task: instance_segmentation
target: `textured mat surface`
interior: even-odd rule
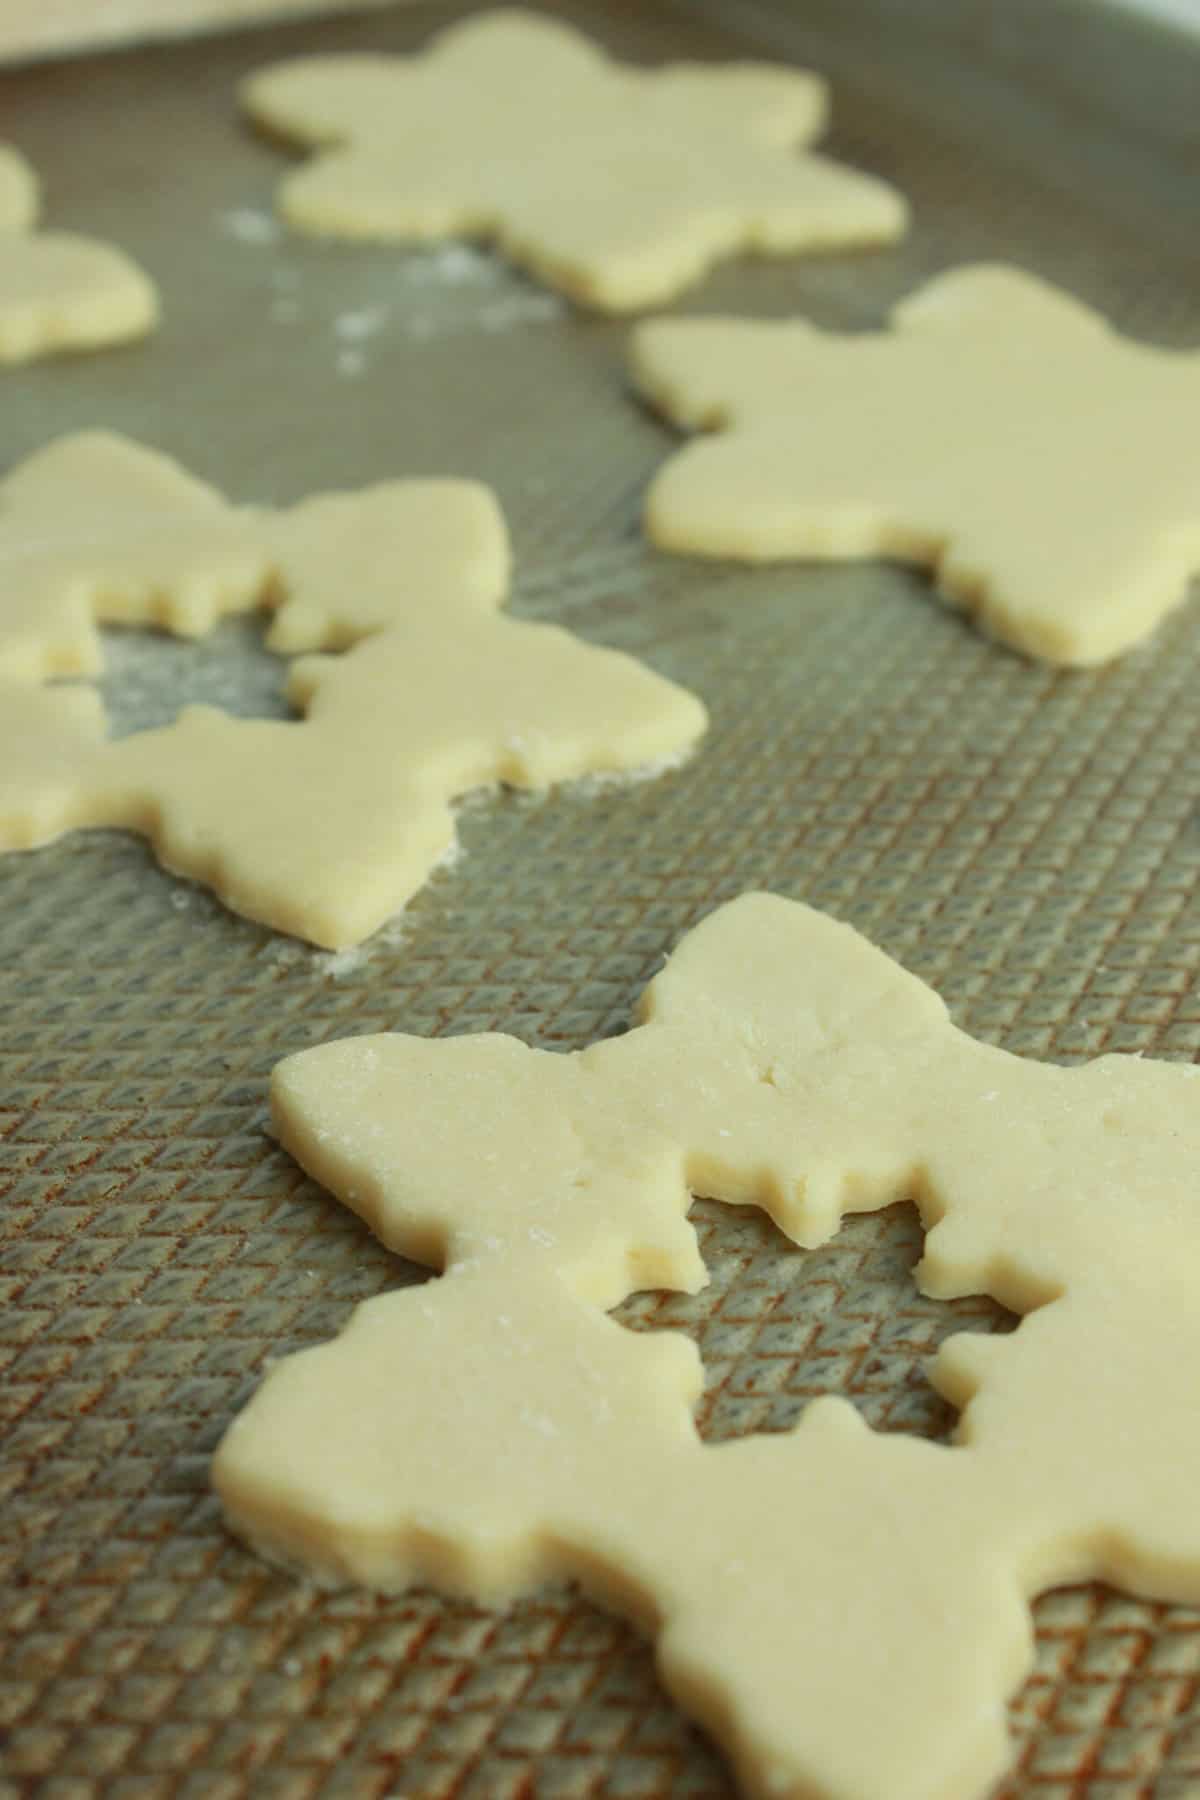
[[[474,474],[495,483],[513,522],[520,568],[515,608],[638,652],[711,705],[712,738],[691,766],[652,785],[473,800],[462,812],[463,857],[363,952],[331,958],[271,936],[160,872],[135,842],[101,834],[0,863],[0,1460],[0,1793],[56,1800],[407,1795],[408,1800],[727,1800],[728,1774],[659,1694],[646,1651],[628,1631],[566,1594],[542,1595],[501,1616],[412,1597],[325,1596],[265,1568],[225,1537],[207,1487],[207,1454],[271,1355],[330,1336],[359,1298],[416,1278],[299,1174],[263,1134],[265,1076],[283,1053],[347,1032],[504,1030],[563,1049],[618,1029],[665,950],[713,904],[755,884],[807,899],[850,920],[943,991],[968,1029],[1017,1051],[1070,1060],[1113,1048],[1189,1058],[1200,1052],[1196,689],[1200,604],[1111,672],[1059,675],[994,649],[933,602],[921,578],[878,566],[747,571],[651,556],[637,536],[638,493],[672,440],[622,389],[622,328],[579,318],[475,250],[399,252],[274,239],[268,199],[286,155],[238,131],[232,86],[249,67],[293,50],[414,44],[446,9],[419,8],[3,77],[4,130],[45,172],[50,220],[121,241],[161,279],[168,323],[148,346],[3,377],[2,458],[12,461],[61,430],[104,423],[162,446],[242,499],[276,500],[401,472]],[[1065,5],[805,4],[619,5],[596,0],[571,12],[626,55],[783,54],[828,70],[836,86],[835,152],[898,181],[915,200],[915,235],[897,252],[726,268],[688,298],[684,310],[809,311],[827,324],[870,325],[916,279],[961,258],[1009,257],[1066,284],[1157,342],[1200,343],[1200,242],[1181,156],[1195,153],[1198,50],[1161,51],[1147,28]],[[624,1308],[631,1325],[694,1331],[709,1370],[703,1425],[713,1437],[786,1427],[812,1394],[847,1392],[878,1427],[945,1434],[951,1421],[922,1381],[923,1360],[949,1330],[1010,1323],[990,1302],[926,1303],[910,1283],[920,1235],[908,1210],[851,1222],[825,1251],[802,1256],[760,1218],[697,1206],[713,1286],[696,1300],[644,1295]],[[1176,1800],[1200,1794],[1200,1617],[1094,1591],[1057,1594],[1039,1605],[1039,1668],[1013,1710],[1021,1751],[1008,1800]],[[190,697],[277,714],[282,673],[253,626],[230,624],[199,648],[112,632],[106,693],[122,731],[159,721]]]

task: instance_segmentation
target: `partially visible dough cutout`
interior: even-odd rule
[[[10,146],[0,145],[0,363],[19,363],[62,350],[98,348],[147,335],[157,322],[159,309],[156,289],[141,269],[116,248],[74,234],[34,232],[39,203],[36,179],[26,160]]]
[[[896,307],[886,333],[832,334],[801,320],[669,319],[643,324],[635,333],[631,363],[639,388],[681,426],[720,434],[678,452],[654,480],[646,504],[647,533],[666,550],[755,561],[886,556],[931,566],[945,599],[973,615],[985,631],[1031,656],[1072,666],[1105,662],[1143,639],[1184,596],[1188,574],[1200,566],[1200,354],[1171,352],[1120,338],[1097,313],[1038,279],[1004,266],[967,266],[939,275]]]
[[[232,1526],[269,1554],[298,1560],[324,1577],[395,1589],[420,1579],[488,1598],[566,1574],[652,1632],[665,1685],[729,1752],[750,1794],[808,1800],[972,1800],[1008,1760],[1005,1702],[1032,1663],[1031,1596],[1055,1584],[1097,1577],[1157,1599],[1200,1602],[1200,1307],[1200,1070],[1117,1055],[1072,1069],[1029,1062],[965,1037],[934,993],[845,926],[783,898],[749,894],[713,914],[685,939],[643,997],[640,1028],[575,1055],[548,1054],[497,1035],[434,1041],[389,1034],[333,1043],[287,1058],[272,1078],[273,1117],[283,1146],[398,1252],[445,1270],[441,1281],[368,1300],[333,1343],[284,1359],[226,1433],[213,1476]],[[601,1311],[643,1286],[697,1289],[705,1279],[687,1212],[691,1191],[764,1208],[798,1244],[824,1242],[845,1213],[915,1198],[928,1234],[919,1281],[934,1296],[986,1292],[1027,1317],[1011,1337],[954,1336],[941,1347],[932,1379],[963,1412],[956,1448],[872,1434],[845,1400],[819,1399],[790,1433],[704,1446],[691,1419],[702,1376],[693,1345],[672,1333],[629,1333]]]
[[[702,735],[707,717],[699,700],[623,654],[587,644],[555,626],[515,620],[500,612],[510,576],[507,531],[493,495],[469,481],[393,481],[355,493],[318,496],[284,512],[236,508],[160,454],[108,435],[91,433],[56,441],[0,482],[0,850],[34,846],[77,826],[119,826],[147,834],[165,866],[211,885],[233,910],[333,949],[359,943],[407,901],[455,840],[451,798],[496,780],[533,789],[595,771],[628,771],[679,756]],[[50,676],[97,673],[101,660],[96,622],[155,625],[189,637],[207,632],[220,616],[262,605],[275,612],[268,645],[282,653],[341,649],[343,656],[306,655],[293,665],[287,693],[304,721],[245,721],[204,705],[185,708],[174,724],[109,743],[96,692],[45,684]]]
[[[618,64],[568,25],[514,8],[487,13],[441,31],[423,55],[406,58],[367,54],[304,58],[267,68],[245,84],[244,102],[258,123],[318,150],[314,161],[283,181],[278,207],[297,229],[330,236],[422,241],[460,234],[494,239],[511,260],[580,301],[605,310],[628,311],[667,300],[695,281],[719,258],[740,251],[780,253],[891,241],[903,234],[907,215],[903,198],[883,182],[800,149],[821,133],[827,112],[826,87],[816,76],[789,67],[747,63],[724,67],[685,63],[649,71]]]

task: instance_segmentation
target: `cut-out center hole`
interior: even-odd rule
[[[105,668],[97,684],[109,717],[111,734],[115,739],[171,723],[183,707],[201,702],[242,718],[285,719],[296,716],[284,697],[290,662],[266,649],[264,639],[269,615],[258,611],[221,620],[211,632],[199,639],[180,638],[162,630],[115,626],[102,629]]]
[[[626,1300],[613,1315],[625,1326],[643,1330],[680,1329],[695,1339],[705,1366],[705,1390],[697,1410],[697,1427],[707,1441],[790,1430],[813,1399],[833,1393],[852,1401],[873,1429],[948,1441],[959,1415],[930,1385],[925,1370],[943,1339],[961,1331],[1002,1332],[1016,1328],[1017,1318],[986,1295],[945,1302],[921,1295],[912,1274],[922,1252],[923,1234],[914,1205],[898,1204],[880,1212],[848,1215],[831,1242],[812,1252],[797,1248],[758,1210],[697,1199],[691,1210],[711,1284],[697,1296],[645,1291]]]

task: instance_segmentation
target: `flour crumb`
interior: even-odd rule
[[[451,242],[428,252],[411,255],[401,266],[401,279],[414,285],[437,285],[456,286],[497,282],[501,273],[501,265],[494,255],[470,244]]]
[[[356,378],[362,376],[366,369],[366,355],[362,349],[354,347],[340,349],[336,358],[336,368],[339,375],[345,378]]]
[[[515,295],[489,304],[482,308],[479,315],[479,324],[486,333],[502,332],[520,325],[547,322],[561,318],[566,310],[564,301],[557,295],[532,293]]]
[[[334,321],[334,334],[340,341],[350,344],[361,343],[378,333],[387,321],[387,310],[380,305],[341,313]]]
[[[355,973],[366,959],[366,946],[357,946],[340,951],[315,954],[313,959],[317,971],[336,981]]]
[[[694,746],[689,746],[682,751],[625,770],[597,771],[571,780],[570,786],[587,796],[611,789],[653,781],[665,774],[681,769],[690,761],[694,753]]]
[[[285,968],[296,964],[306,957],[309,948],[298,940],[282,938],[273,938],[264,948],[264,960],[272,965]]]
[[[442,318],[435,314],[419,312],[403,319],[401,328],[410,339],[424,342],[436,338],[477,330],[492,335],[522,326],[559,320],[567,310],[565,302],[557,295],[532,292],[519,292],[487,302],[472,314],[464,316],[461,312]]]
[[[276,244],[282,235],[282,230],[278,220],[271,214],[255,208],[242,206],[230,209],[219,215],[219,222],[223,231],[238,242],[252,246],[264,246]]]
[[[447,848],[433,866],[434,871],[448,871],[454,869],[466,854],[464,847],[456,838]]]
[[[408,933],[409,922],[405,910],[401,908],[376,934],[372,941],[390,948],[394,948],[404,943]]]

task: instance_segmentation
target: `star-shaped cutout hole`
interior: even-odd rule
[[[34,232],[38,211],[38,186],[31,167],[15,149],[0,144],[0,363],[17,363],[62,350],[92,349],[145,336],[157,322],[159,308],[156,289],[141,269],[118,249],[75,234]]]
[[[1004,266],[967,266],[937,277],[898,306],[885,333],[831,334],[801,320],[771,322],[715,318],[650,321],[635,331],[632,371],[641,390],[678,425],[718,434],[679,451],[652,483],[646,506],[646,528],[653,542],[671,551],[756,561],[884,556],[929,566],[945,599],[971,614],[984,631],[1031,656],[1071,666],[1105,662],[1146,637],[1185,593],[1187,575],[1200,564],[1200,355],[1153,348],[1118,336],[1100,315],[1038,279]]]
[[[695,281],[718,259],[741,250],[775,254],[891,241],[906,228],[906,205],[890,185],[806,151],[826,122],[825,85],[811,73],[753,62],[723,67],[684,63],[648,71],[618,64],[569,26],[532,13],[501,9],[438,33],[425,54],[407,58],[364,54],[300,59],[266,69],[246,83],[244,102],[257,123],[319,151],[315,160],[282,182],[279,210],[298,229],[332,236],[420,241],[462,234],[494,240],[511,260],[586,305],[624,312],[662,302]]]

